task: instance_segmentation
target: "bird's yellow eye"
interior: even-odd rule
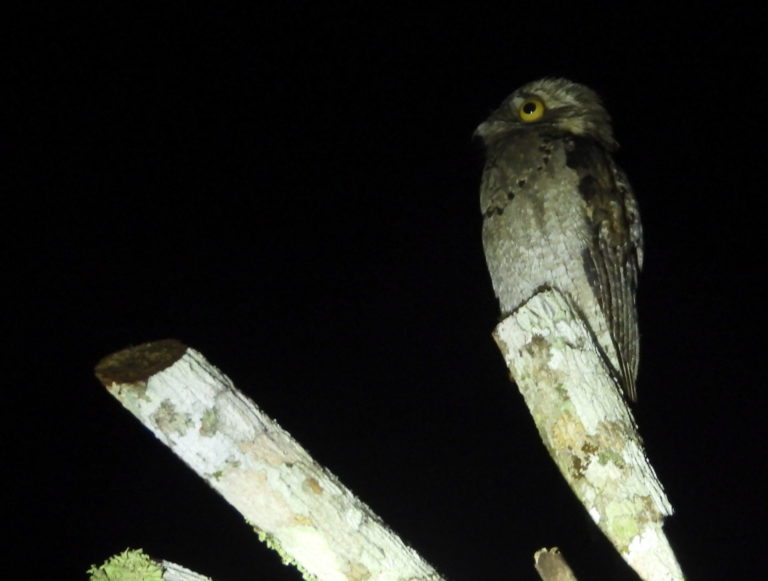
[[[545,111],[545,106],[543,102],[536,98],[528,98],[518,107],[518,115],[521,121],[526,122],[534,122],[539,120],[543,115]]]

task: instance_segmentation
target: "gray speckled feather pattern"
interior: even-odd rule
[[[625,175],[615,164],[610,153],[616,148],[608,116],[597,96],[586,87],[561,79],[542,79],[518,89],[476,130],[486,144],[486,163],[482,178],[480,199],[483,216],[483,242],[487,263],[502,315],[507,316],[542,288],[553,287],[565,294],[583,317],[629,399],[636,400],[635,384],[639,359],[639,340],[636,304],[637,275],[642,263],[642,232],[637,204]],[[530,101],[543,108],[543,115],[535,121],[522,120],[521,107]]]

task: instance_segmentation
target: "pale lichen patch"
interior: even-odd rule
[[[150,417],[159,430],[168,435],[175,433],[183,437],[189,429],[193,427],[193,422],[186,414],[182,414],[177,412],[174,405],[171,401],[166,399],[160,405],[156,411]]]

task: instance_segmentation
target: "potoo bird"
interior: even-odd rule
[[[639,357],[639,339],[636,300],[637,277],[643,261],[641,224],[636,200],[625,175],[611,157],[618,146],[613,137],[610,118],[597,95],[587,87],[564,79],[546,78],[528,84],[515,91],[476,130],[486,147],[486,162],[481,181],[480,198],[483,221],[483,244],[488,267],[504,318],[543,288],[554,288],[561,292],[585,321],[626,395],[636,401],[636,381]]]

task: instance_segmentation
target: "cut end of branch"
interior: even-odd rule
[[[114,383],[132,383],[144,381],[155,374],[171,366],[183,356],[187,349],[186,345],[175,339],[164,339],[128,348],[104,357],[95,367],[95,375],[106,388]]]
[[[549,549],[544,548],[536,552],[534,556],[535,567],[540,576],[543,581],[577,581],[572,571],[557,547]]]

